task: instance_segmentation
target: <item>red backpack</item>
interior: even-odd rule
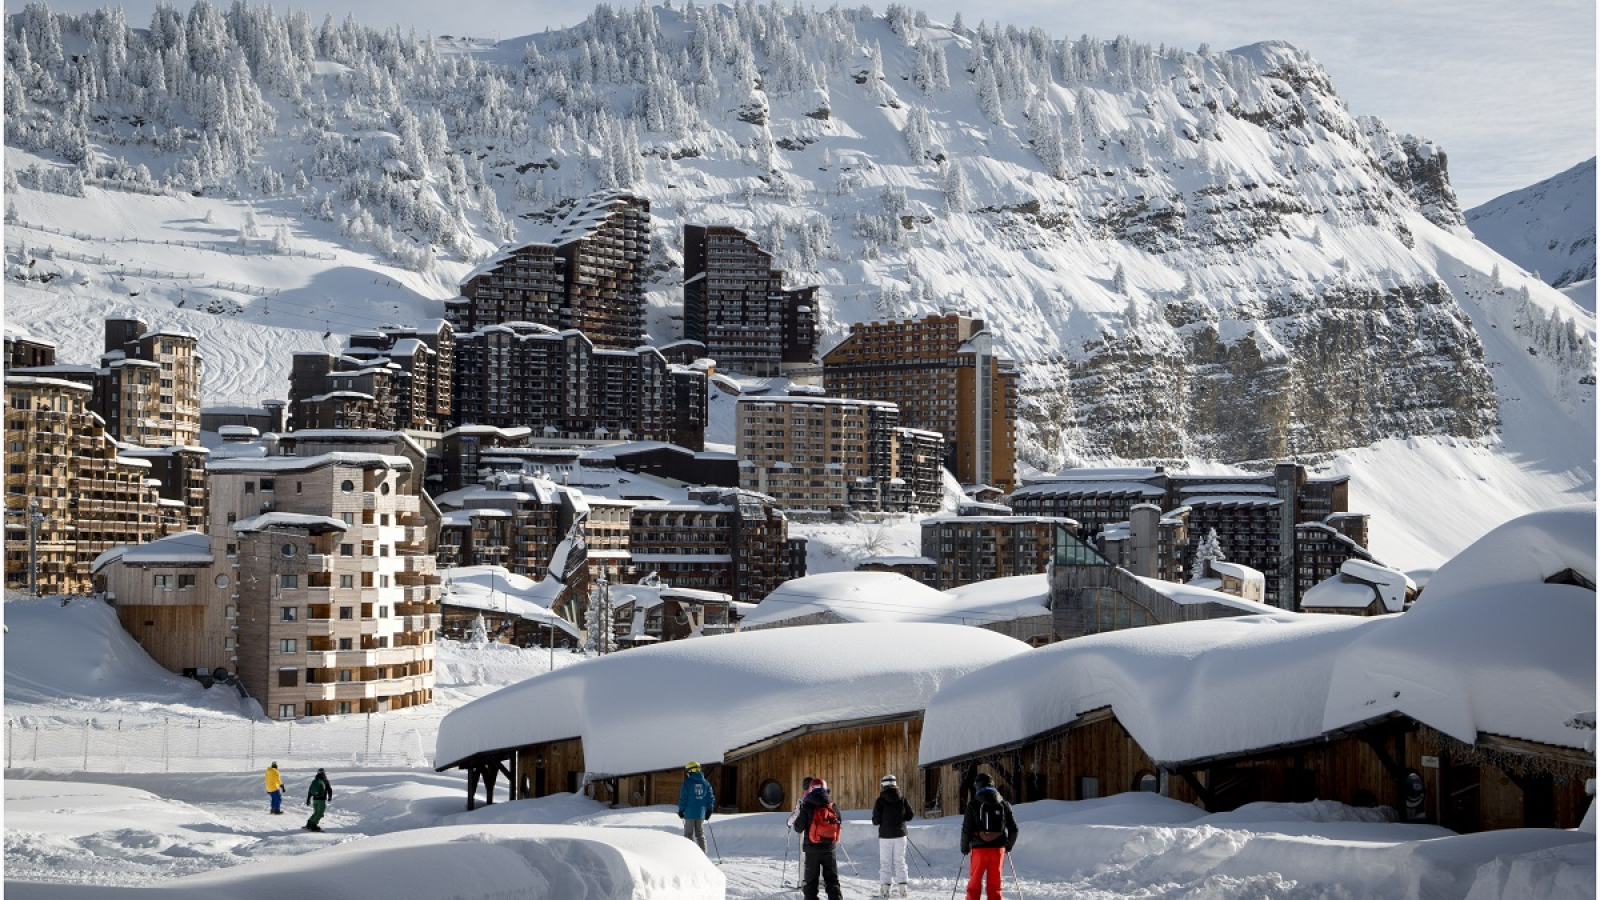
[[[807,842],[814,845],[836,843],[841,835],[841,819],[834,805],[830,803],[813,810],[811,816],[807,833]]]

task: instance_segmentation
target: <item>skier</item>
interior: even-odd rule
[[[277,767],[276,762],[272,762],[265,773],[265,787],[270,799],[270,814],[277,815],[282,814],[281,804],[283,789],[283,782]]]
[[[318,832],[322,831],[319,824],[333,795],[331,784],[326,776],[324,769],[319,768],[309,787],[306,803],[313,806],[313,813],[304,827],[307,830]]]
[[[702,773],[699,763],[691,760],[685,767],[686,777],[680,789],[678,808],[679,819],[683,820],[684,836],[695,841],[702,851],[706,850],[705,832],[704,828],[715,806],[715,797],[711,786]]]
[[[796,800],[794,808],[788,819],[787,825],[792,831],[806,796],[812,789],[817,780],[812,776],[808,775],[803,778],[802,785],[802,789]]]
[[[971,854],[970,875],[966,893],[967,900],[977,900],[987,881],[987,900],[1001,900],[1001,877],[1004,858],[1015,844],[1018,829],[1010,804],[1001,797],[989,774],[981,773],[975,779],[976,793],[966,809],[962,824],[960,847],[963,855]]]
[[[881,792],[875,803],[871,820],[879,829],[880,872],[880,897],[890,897],[892,885],[899,884],[898,896],[909,897],[907,855],[908,834],[906,823],[914,817],[912,807],[899,790],[896,775],[886,773],[880,780]]]
[[[818,900],[819,878],[826,887],[828,900],[843,900],[834,852],[842,832],[842,818],[833,803],[824,779],[814,778],[810,791],[805,795],[793,829],[803,835],[804,876],[802,890],[804,900]]]

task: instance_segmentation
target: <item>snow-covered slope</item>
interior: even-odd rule
[[[1503,195],[1465,212],[1467,223],[1476,237],[1519,266],[1538,275],[1553,286],[1562,287],[1596,278],[1596,158],[1591,158],[1565,171],[1522,189]]]

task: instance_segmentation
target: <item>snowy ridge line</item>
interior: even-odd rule
[[[265,761],[288,761],[309,767],[333,765],[368,768],[429,767],[429,756],[423,741],[434,729],[433,722],[407,727],[380,715],[376,724],[370,714],[309,724],[203,719],[175,722],[165,718],[159,723],[87,720],[81,723],[6,721],[5,768],[95,772],[145,772],[168,771],[229,772],[266,765]]]
[[[1019,615],[1014,612],[980,613],[976,612],[953,612],[937,613],[919,608],[916,612],[920,621],[932,622],[945,621],[955,624],[978,625],[1015,621]],[[907,613],[907,607],[900,603],[853,600],[833,597],[828,599],[827,607],[896,613]],[[769,596],[761,601],[762,604],[786,604],[794,606],[816,605],[819,601],[810,597],[799,597]]]

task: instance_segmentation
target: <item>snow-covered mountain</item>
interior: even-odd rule
[[[71,18],[34,3],[6,21],[7,322],[60,341],[65,362],[94,359],[104,314],[134,314],[200,334],[207,357],[207,402],[248,402],[285,393],[289,351],[338,345],[351,330],[438,315],[463,274],[503,241],[518,240],[594,189],[631,188],[652,200],[651,336],[679,336],[683,224],[724,223],[750,229],[798,284],[820,284],[826,348],[858,320],[959,309],[987,318],[1024,373],[1021,458],[1038,468],[1106,458],[1247,462],[1417,438],[1484,440],[1504,421],[1532,415],[1541,431],[1592,432],[1593,315],[1471,237],[1450,187],[1442,149],[1348,110],[1316,60],[1283,43],[1197,52],[991,26],[936,25],[917,12],[768,5],[600,8],[580,27],[496,44],[412,36],[240,4],[222,11],[201,0],[185,13],[165,7],[137,30],[115,10]]]
[[[1560,288],[1596,278],[1596,158],[1591,158],[1565,171],[1525,188],[1502,195],[1466,212],[1466,221],[1476,237],[1524,269],[1533,272],[1553,286]]]

